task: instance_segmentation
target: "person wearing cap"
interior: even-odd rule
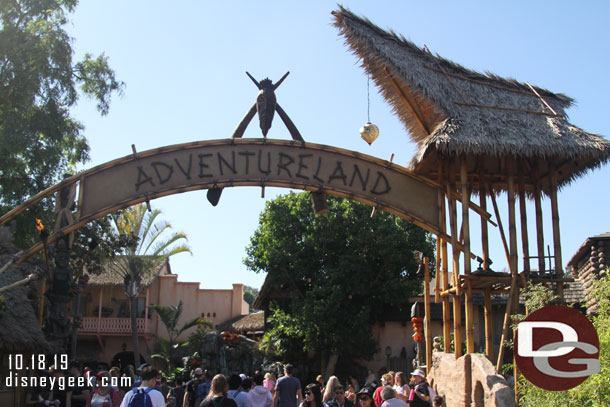
[[[428,385],[425,379],[425,373],[421,369],[417,369],[411,373],[415,383],[415,387],[411,394],[409,398],[411,407],[430,407],[430,394],[428,389]]]
[[[381,396],[381,392],[386,385],[393,386],[393,379],[391,373],[387,373],[382,376],[381,381],[381,386],[377,387],[374,394],[374,400],[377,406],[380,406],[383,402],[384,401],[382,397]]]
[[[203,370],[200,368],[196,368],[193,372],[194,378],[187,382],[186,387],[184,398],[183,407],[195,407],[197,390],[198,386],[203,383]]]
[[[212,382],[213,377],[212,373],[206,370],[203,377],[203,382],[197,386],[195,397],[196,397],[195,406],[199,406],[199,405],[207,396],[210,390]]]
[[[293,377],[294,367],[290,364],[286,364],[284,367],[284,376],[277,380],[274,395],[274,407],[296,407],[302,402],[302,394],[300,382],[296,377]]]
[[[357,393],[355,407],[377,407],[373,398],[374,391],[371,387],[365,386]]]
[[[96,379],[96,383],[94,391],[90,395],[85,407],[107,407],[105,406],[118,407],[120,404],[120,399],[118,389],[111,387],[111,374],[107,371],[100,371],[95,375]]]
[[[383,402],[380,407],[407,407],[406,402],[400,399],[396,398],[396,392],[393,387],[388,385],[389,386],[384,386],[381,392],[381,396],[384,401]]]

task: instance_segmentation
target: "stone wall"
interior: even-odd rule
[[[447,407],[515,407],[514,392],[502,376],[496,374],[494,366],[483,354],[467,354],[456,360],[453,353],[434,352],[431,372],[428,375],[428,381],[438,394],[444,397]]]

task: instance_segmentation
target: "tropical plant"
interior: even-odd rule
[[[151,308],[155,310],[168,333],[168,340],[157,335],[157,339],[161,347],[161,353],[150,355],[153,357],[165,360],[170,371],[173,369],[173,356],[177,348],[184,346],[188,346],[189,342],[177,342],[177,338],[183,333],[189,329],[194,327],[203,328],[213,328],[212,324],[204,317],[196,317],[186,322],[179,328],[179,322],[183,309],[183,303],[181,299],[177,306],[169,306],[151,305]]]
[[[165,261],[171,256],[184,252],[192,252],[186,244],[180,242],[188,240],[183,232],[171,233],[168,237],[167,232],[171,231],[172,226],[169,222],[158,219],[162,212],[158,209],[148,212],[146,204],[139,204],[119,212],[113,215],[113,222],[118,234],[134,236],[133,243],[125,248],[123,254],[124,256],[115,263],[118,267],[123,278],[125,292],[130,301],[131,317],[132,339],[134,350],[134,359],[138,365],[140,359],[139,346],[137,332],[137,304],[136,300],[141,290],[141,285],[144,275],[154,267]]]

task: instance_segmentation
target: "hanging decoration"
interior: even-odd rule
[[[360,132],[361,138],[367,142],[370,145],[376,140],[379,134],[379,130],[377,126],[371,123],[370,118],[370,76],[367,79],[367,120],[368,120],[366,124],[360,128]]]

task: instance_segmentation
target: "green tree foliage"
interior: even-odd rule
[[[566,391],[547,391],[533,385],[521,375],[519,379],[519,393],[521,406],[528,407],[604,407],[610,405],[610,364],[610,270],[607,270],[604,277],[597,281],[593,295],[599,307],[597,315],[591,317],[598,334],[600,342],[600,351],[599,355],[601,371],[589,377],[586,381],[574,388]],[[548,300],[552,298],[552,292],[542,286],[537,286],[536,290],[527,296],[530,301],[526,304],[532,312],[548,304]]]
[[[162,212],[158,209],[148,212],[145,204],[139,204],[114,214],[112,218],[114,225],[119,236],[130,236],[135,237],[132,244],[124,249],[123,258],[115,263],[119,268],[124,280],[124,287],[126,295],[130,299],[131,313],[132,339],[134,350],[134,360],[139,361],[139,348],[137,335],[136,312],[136,299],[141,290],[141,284],[144,273],[173,255],[184,252],[191,252],[188,245],[179,242],[188,240],[183,232],[175,232],[168,235],[172,227],[169,222],[159,219]]]
[[[188,342],[177,343],[177,338],[183,333],[189,329],[194,327],[203,328],[212,328],[212,324],[203,317],[198,317],[190,320],[179,326],[179,322],[182,314],[183,306],[182,300],[175,306],[169,306],[151,305],[151,308],[155,310],[168,333],[168,340],[157,336],[157,339],[161,347],[161,353],[150,356],[165,360],[170,370],[174,368],[173,360],[173,356],[177,348],[183,346],[188,346]]]
[[[255,300],[259,293],[259,289],[249,286],[245,285],[244,288],[244,300],[249,304],[249,308],[250,312],[254,311],[253,304],[254,300]]]
[[[371,220],[371,208],[349,200],[327,197],[330,213],[316,216],[313,211],[309,193],[291,193],[268,202],[260,218],[258,227],[251,239],[244,262],[251,271],[269,273],[268,277],[275,288],[291,290],[290,305],[277,308],[271,317],[272,329],[266,333],[263,346],[272,347],[281,354],[291,354],[295,348],[305,351],[314,351],[355,358],[368,358],[376,351],[377,345],[372,336],[372,325],[388,306],[403,304],[409,296],[422,290],[422,277],[416,275],[418,268],[412,252],[417,249],[433,260],[434,239],[422,229],[390,214],[381,211]]]
[[[5,213],[31,196],[57,182],[64,173],[73,170],[75,165],[88,159],[89,146],[83,134],[83,125],[71,117],[69,110],[78,100],[79,91],[97,101],[98,110],[104,115],[108,113],[111,94],[122,92],[124,84],[117,80],[104,55],[95,57],[88,54],[79,62],[73,62],[73,40],[63,28],[68,22],[67,16],[77,5],[77,0],[28,0],[10,1],[2,0],[0,4],[0,157],[2,164],[0,175],[0,213]],[[28,210],[26,214],[18,219],[16,244],[23,246],[35,240],[34,217],[42,218],[46,224],[52,224],[50,210],[53,202],[43,202]]]

